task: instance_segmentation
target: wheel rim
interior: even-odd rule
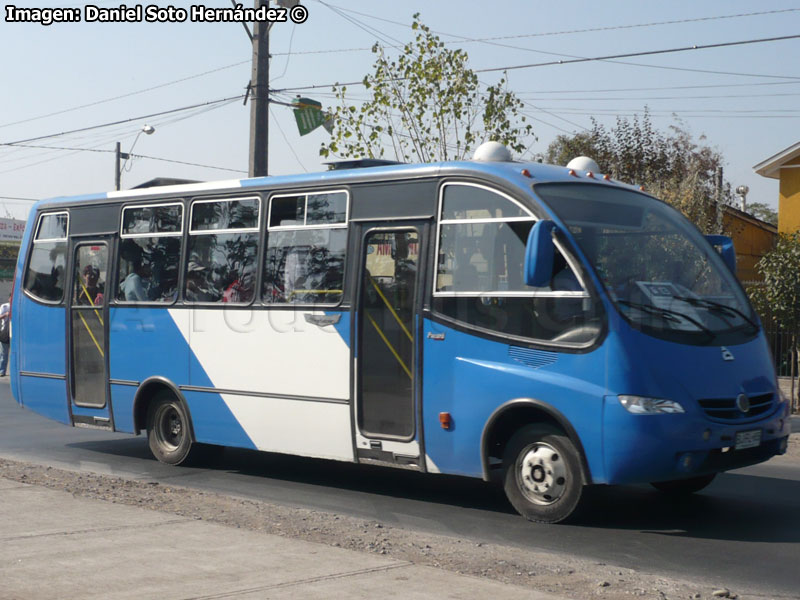
[[[534,503],[541,505],[549,505],[559,500],[564,494],[567,483],[567,466],[559,452],[551,445],[542,442],[538,442],[527,447],[520,453],[516,462],[516,470],[518,486],[527,499]]]
[[[166,405],[160,407],[156,415],[156,426],[154,430],[158,444],[169,451],[175,451],[180,445],[183,439],[184,433],[184,424],[180,413],[173,405]]]

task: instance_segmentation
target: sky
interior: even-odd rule
[[[658,51],[796,35],[800,32],[799,0],[676,0],[669,2],[616,0],[556,2],[513,0],[491,3],[468,0],[302,0],[308,14],[305,23],[276,23],[270,32],[270,85],[275,101],[288,102],[298,94],[332,105],[331,84],[359,81],[370,71],[375,58],[370,49],[376,41],[390,47],[412,40],[411,20],[414,12],[450,46],[465,49],[472,69],[527,66],[508,70],[509,88],[525,101],[524,111],[535,130],[528,153],[544,153],[555,136],[585,131],[596,121],[612,128],[618,116],[641,115],[646,106],[657,129],[664,130],[677,123],[724,156],[724,177],[733,186],[749,186],[748,201],[777,206],[778,181],[757,176],[751,167],[800,141],[800,38],[654,54]],[[241,98],[250,78],[251,42],[240,23],[158,22],[40,24],[9,22],[6,2],[0,30],[0,216],[25,218],[34,199],[113,190],[117,141],[124,151],[144,156],[128,162],[122,175],[123,190],[158,176],[207,181],[247,177],[250,109]],[[269,137],[269,174],[275,175],[326,170],[318,148],[329,136],[322,127],[301,138],[290,107],[272,104]],[[82,18],[87,4],[70,0],[19,0],[17,8],[78,8]],[[644,52],[637,57],[544,65],[540,64]],[[95,0],[94,7],[120,7],[119,0]],[[481,83],[495,83],[498,72],[481,73]],[[365,96],[363,88],[350,85],[354,103]],[[205,7],[231,7],[229,0],[206,1]],[[140,133],[146,124],[156,128],[152,136]],[[174,1],[171,6],[187,8],[193,3]],[[169,1],[151,4],[166,9]]]

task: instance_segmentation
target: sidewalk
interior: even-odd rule
[[[491,598],[541,600],[559,600],[557,596],[374,555],[230,527],[130,506],[72,496],[68,493],[0,478],[0,600],[82,599],[225,598],[254,600],[293,598],[311,599],[424,598]]]

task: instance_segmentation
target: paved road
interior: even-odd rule
[[[440,476],[229,449],[206,468],[172,468],[156,462],[150,455],[144,438],[66,427],[19,408],[11,398],[8,385],[0,382],[0,457],[134,478],[151,479],[201,489],[374,519],[397,526],[457,536],[466,539],[532,547],[582,556],[597,561],[650,572],[704,579],[712,584],[734,588],[737,592],[772,597],[800,598],[797,574],[800,557],[800,461],[779,457],[766,464],[722,475],[703,493],[679,503],[670,502],[647,486],[590,489],[589,508],[577,523],[566,525],[536,525],[525,522],[513,512],[500,490],[473,479]]]

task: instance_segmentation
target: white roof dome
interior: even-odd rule
[[[489,162],[508,162],[513,160],[510,152],[507,147],[500,143],[495,141],[490,141],[482,144],[477,148],[473,156],[473,160]]]
[[[572,159],[566,166],[570,169],[585,171],[590,171],[594,173],[600,173],[600,166],[591,158],[584,156],[580,156]]]

